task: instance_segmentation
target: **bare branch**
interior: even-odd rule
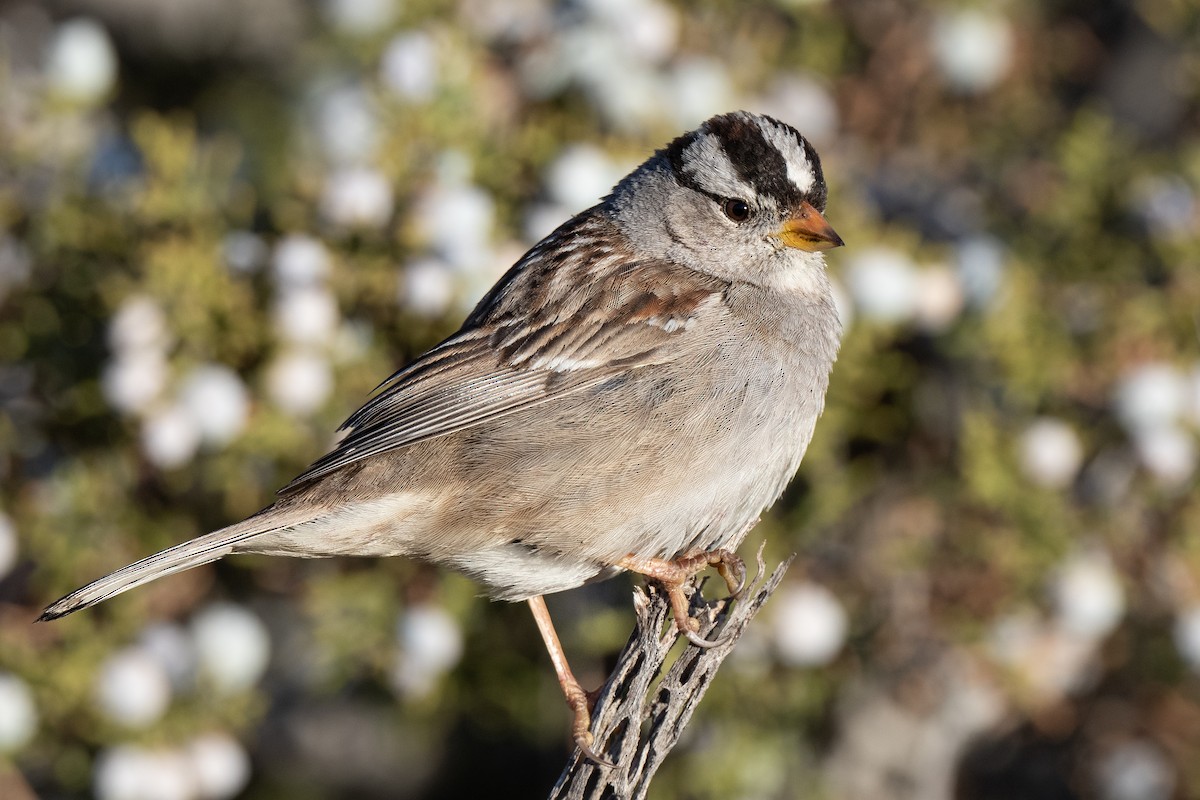
[[[731,653],[741,635],[780,582],[792,559],[782,562],[763,584],[765,566],[760,548],[758,555],[758,574],[736,602],[725,599],[705,602],[697,591],[692,598],[692,613],[700,622],[699,634],[707,639],[722,639],[720,644],[707,650],[687,645],[662,678],[656,682],[678,637],[666,596],[652,585],[647,590],[637,589],[633,595],[638,624],[595,706],[592,731],[597,732],[596,750],[617,764],[615,768],[603,768],[575,754],[552,791],[549,800],[638,800],[644,798],[655,773],[677,742],[724,659]]]

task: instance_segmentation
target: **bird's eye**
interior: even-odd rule
[[[743,200],[735,198],[731,198],[724,201],[722,208],[726,216],[733,221],[738,223],[746,221],[750,215],[750,206]]]

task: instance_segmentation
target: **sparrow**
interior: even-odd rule
[[[598,204],[568,220],[520,258],[477,305],[457,332],[391,376],[344,424],[344,438],[278,493],[277,500],[245,520],[176,545],[100,578],[48,606],[39,620],[56,619],[158,578],[238,553],[307,557],[404,556],[455,570],[477,580],[493,599],[528,602],[574,716],[572,737],[584,756],[608,764],[593,748],[589,696],[573,676],[542,597],[627,571],[642,574],[665,587],[679,632],[699,646],[713,645],[697,635],[685,588],[696,572],[715,565],[736,595],[746,570],[734,552],[759,517],[780,495],[800,465],[822,407],[842,334],[822,251],[844,244],[824,217],[827,190],[818,155],[797,129],[770,117],[742,111],[719,115],[672,141],[627,175]]]

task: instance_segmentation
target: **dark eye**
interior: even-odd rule
[[[750,207],[745,201],[735,198],[731,198],[724,201],[722,208],[727,217],[733,221],[738,223],[746,221],[750,215]]]

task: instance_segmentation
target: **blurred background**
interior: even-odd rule
[[[830,186],[829,218],[849,244],[829,255],[847,331],[823,420],[796,482],[745,546],[767,539],[769,557],[800,553],[785,585],[746,635],[655,783],[655,798],[1169,799],[1200,796],[1200,500],[1195,490],[1200,426],[1200,12],[1190,0],[946,2],[905,1],[409,0],[11,0],[0,5],[0,797],[122,799],[543,797],[568,756],[568,712],[525,606],[488,603],[467,580],[401,560],[300,561],[243,556],[164,580],[57,623],[31,624],[43,605],[105,571],[253,512],[329,445],[335,428],[391,370],[453,331],[478,297],[523,251],[656,149],[716,111],[765,111],[800,128],[821,152]],[[633,625],[628,578],[551,598],[566,647],[585,685],[599,685]]]

